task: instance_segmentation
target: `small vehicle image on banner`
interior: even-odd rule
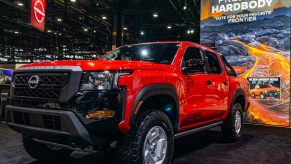
[[[272,99],[280,100],[281,91],[280,90],[280,78],[278,77],[267,78],[253,77],[248,78],[248,79],[250,86],[250,93],[252,98],[255,99],[259,99],[263,100]]]

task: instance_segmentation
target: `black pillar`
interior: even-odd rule
[[[123,16],[119,13],[116,12],[113,17],[113,21],[112,38],[112,49],[116,49],[114,48],[119,47],[123,45]]]

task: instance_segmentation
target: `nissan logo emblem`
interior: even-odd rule
[[[33,75],[33,77],[32,75],[28,81],[28,84],[31,89],[35,89],[38,85],[40,80],[39,81],[39,76],[37,75]]]
[[[44,7],[41,1],[39,0],[37,0],[34,5],[33,10],[34,10],[34,14],[35,18],[38,23],[42,23],[45,17],[45,12]]]

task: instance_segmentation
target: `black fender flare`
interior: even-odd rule
[[[247,98],[245,91],[241,88],[237,89],[232,97],[230,109],[232,107],[236,100],[238,96],[243,96],[245,101],[245,104],[243,104],[244,106],[243,112],[247,112],[246,111],[248,107],[247,101],[246,97]]]
[[[140,101],[144,101],[153,96],[163,95],[167,95],[173,98],[175,102],[176,110],[177,114],[177,118],[175,119],[179,120],[179,101],[176,89],[172,86],[168,84],[152,84],[143,88],[138,94],[134,101],[130,115],[130,123],[133,125],[135,121],[135,111]]]

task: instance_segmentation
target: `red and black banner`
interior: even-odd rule
[[[31,8],[30,23],[32,26],[41,31],[44,31],[45,27],[45,20],[46,4],[46,0],[31,0]]]

